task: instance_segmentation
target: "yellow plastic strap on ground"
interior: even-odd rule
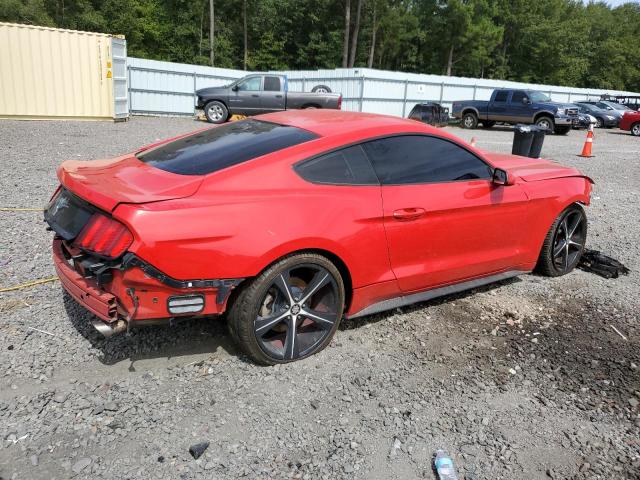
[[[4,207],[0,207],[0,211],[14,212],[29,211],[42,211],[45,209],[41,208],[22,208]]]
[[[53,282],[58,280],[58,277],[48,277],[50,278],[41,279],[29,282],[14,286],[5,288],[0,288],[0,293],[5,292],[23,289],[42,284]]]

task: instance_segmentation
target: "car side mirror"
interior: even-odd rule
[[[238,85],[234,85],[232,88],[232,91],[237,92],[239,90],[239,86]]]
[[[526,97],[525,97],[522,99],[522,103],[525,104],[529,104],[532,102]]]
[[[493,173],[492,182],[497,185],[509,186],[514,184],[513,176],[511,175],[505,170],[499,168],[495,168]]]

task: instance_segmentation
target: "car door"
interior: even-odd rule
[[[285,110],[285,89],[283,84],[284,78],[279,76],[264,75],[263,90],[261,97],[262,112],[266,113]]]
[[[492,168],[475,154],[458,144],[440,137],[421,135],[400,135],[367,142],[364,146],[382,186],[383,212],[391,265],[400,287],[405,292],[422,290],[511,269],[523,263],[523,239],[526,234],[527,216],[526,209],[527,197],[519,185],[503,186],[492,183]]]
[[[489,118],[494,121],[509,121],[507,113],[507,102],[509,91],[507,90],[497,90],[494,95],[493,99],[489,102],[488,107],[487,113]]]
[[[527,123],[531,121],[532,115],[529,99],[525,91],[521,90],[516,90],[512,92],[509,102],[510,121],[516,123]]]
[[[261,103],[262,76],[258,75],[254,75],[246,77],[236,84],[232,89],[229,96],[229,106],[232,114],[247,115],[255,115],[261,113],[262,106]]]

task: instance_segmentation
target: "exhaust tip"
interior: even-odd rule
[[[123,320],[119,320],[112,325],[105,323],[98,319],[93,319],[91,322],[94,328],[101,334],[106,338],[110,337],[115,334],[123,332],[127,329],[127,322]]]

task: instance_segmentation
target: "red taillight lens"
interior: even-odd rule
[[[342,102],[342,95],[340,95],[338,100],[337,109],[340,110],[341,110]]]
[[[95,213],[89,220],[74,242],[77,247],[93,252],[106,257],[115,258],[121,255],[131,244],[133,240],[133,236],[126,226],[102,214]]]

